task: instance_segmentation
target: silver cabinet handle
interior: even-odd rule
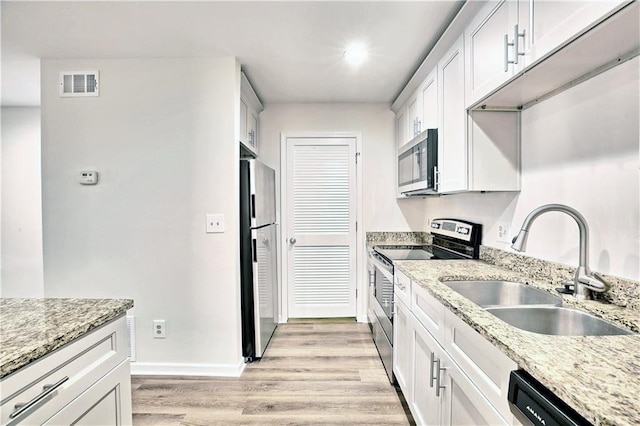
[[[511,61],[509,60],[508,51],[509,46],[514,46],[514,43],[508,41],[508,34],[504,34],[504,72],[508,72],[508,66],[509,64],[513,64],[517,63],[515,61]]]
[[[435,361],[437,366],[436,369],[436,375],[435,379],[436,383],[436,396],[439,397],[440,395],[440,390],[445,388],[447,387],[440,384],[441,380],[441,371],[443,371],[447,369],[443,367],[441,367],[441,361],[442,360],[438,359]]]
[[[519,31],[519,24],[515,24],[514,27],[514,44],[513,42],[514,50],[514,61],[511,63],[518,64],[518,60],[519,56],[523,56],[526,54],[523,52],[519,52],[519,38],[523,38],[523,42],[525,37],[525,32],[524,30],[521,34]]]
[[[43,385],[43,391],[39,394],[26,403],[18,403],[14,405],[15,410],[9,415],[9,419],[13,419],[19,416],[25,412],[51,394],[59,387],[64,383],[69,380],[69,376],[65,376],[59,381],[52,385]]]
[[[434,352],[431,352],[430,357],[430,387],[433,387],[434,381],[435,379],[433,367],[436,361],[435,360],[435,356]]]
[[[417,133],[419,134],[421,131],[421,120],[417,119]]]
[[[295,244],[297,242],[296,238],[293,238],[293,237],[289,239],[289,243],[291,244]]]

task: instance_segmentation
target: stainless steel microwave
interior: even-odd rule
[[[398,155],[398,184],[399,192],[406,196],[419,195],[426,195],[437,194],[438,163],[438,129],[428,129],[415,138],[404,147],[402,147]]]

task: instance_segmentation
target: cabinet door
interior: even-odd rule
[[[421,93],[419,90],[408,100],[406,109],[408,117],[408,140],[412,139],[420,133],[421,119],[422,121],[421,112],[421,101],[419,100],[419,96]]]
[[[437,78],[437,67],[429,74],[420,88],[422,105],[422,114],[421,131],[438,127],[438,101]]]
[[[407,137],[407,118],[404,107],[396,114],[396,139],[398,148],[402,147],[409,140]]]
[[[576,35],[581,33],[626,3],[625,1],[615,0],[589,0],[575,1],[521,0],[520,11],[519,9],[521,27],[526,30],[528,40],[530,45],[527,57],[527,64],[542,58],[571,39]]]
[[[513,60],[513,46],[508,46],[505,42],[505,34],[509,44],[514,37],[513,26],[517,21],[517,6],[514,1],[501,0],[489,2],[478,14],[465,31],[467,49],[466,53],[467,57],[467,99],[466,106],[470,106],[479,100],[514,75],[514,64],[508,64],[506,60]]]
[[[505,420],[481,393],[470,381],[458,366],[445,354],[441,354],[440,362],[442,367],[440,379],[440,385],[444,386],[443,392],[442,409],[442,425],[508,425],[513,423],[513,416],[510,416],[510,421]]]
[[[408,307],[397,298],[395,302],[396,311],[394,316],[393,345],[393,370],[397,381],[404,394],[406,400],[410,400],[411,392],[412,366],[412,343],[412,315]]]
[[[405,397],[409,403],[410,408],[417,424],[420,425],[441,425],[441,418],[442,394],[436,396],[435,379],[436,360],[442,355],[442,350],[436,341],[425,328],[420,325],[417,321],[414,321],[412,334],[413,342],[413,390],[410,398]]]
[[[241,97],[240,102],[240,141],[246,145],[248,145],[248,107],[246,102]]]
[[[467,172],[466,113],[464,98],[464,40],[461,36],[438,64],[438,76],[440,112],[440,123],[438,135],[438,163],[437,190],[442,193],[463,191],[467,189]]]
[[[248,121],[247,126],[247,131],[248,135],[247,136],[248,144],[255,150],[257,150],[258,140],[258,115],[256,111],[249,108],[247,118]]]
[[[102,378],[46,422],[45,425],[132,425],[131,390],[129,368],[129,361],[126,360],[113,370]]]

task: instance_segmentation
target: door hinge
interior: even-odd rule
[[[355,158],[356,164],[358,164],[358,160],[361,154],[360,152],[356,152],[355,154]]]
[[[357,300],[358,294],[358,290],[356,287],[355,292],[355,296]]]
[[[358,229],[358,223],[356,220],[355,225],[355,231],[359,230]]]

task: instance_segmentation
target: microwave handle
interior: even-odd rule
[[[440,181],[439,176],[440,178],[440,173],[437,166],[434,166],[434,190],[437,191],[439,190]]]

